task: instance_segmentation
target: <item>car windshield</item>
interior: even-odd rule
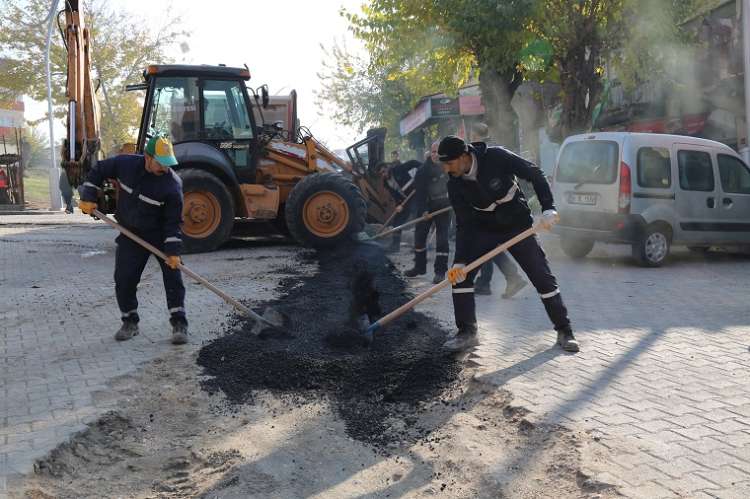
[[[573,183],[610,184],[614,182],[618,173],[617,169],[619,154],[618,143],[610,141],[580,141],[567,144],[561,153],[557,171],[556,180],[560,182]]]

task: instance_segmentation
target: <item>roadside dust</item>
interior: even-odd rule
[[[281,279],[281,299],[270,304],[293,318],[289,336],[256,338],[246,333],[250,325],[237,321],[234,332],[216,339],[193,356],[179,350],[145,365],[137,375],[120,378],[112,383],[118,403],[110,412],[36,463],[36,470],[11,497],[43,498],[118,497],[151,498],[202,497],[206,498],[371,497],[615,497],[616,491],[581,472],[593,456],[588,435],[558,427],[535,424],[525,409],[513,406],[511,394],[472,378],[472,372],[438,349],[446,334],[433,319],[414,312],[386,330],[369,349],[356,343],[340,346],[323,341],[331,333],[343,334],[350,325],[350,285],[340,254],[319,258],[319,271],[312,276],[299,275]],[[387,312],[404,301],[408,294],[387,259],[365,247],[364,260],[372,270],[381,308]],[[361,253],[352,261],[363,262]]]

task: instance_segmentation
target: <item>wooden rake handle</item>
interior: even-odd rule
[[[385,229],[395,216],[400,212],[399,208],[403,209],[403,208],[414,195],[417,192],[415,188],[404,200],[393,212],[383,224],[383,230],[376,237],[380,236],[385,230]]]
[[[367,338],[371,340],[375,331],[384,327],[391,322],[413,308],[418,304],[430,297],[442,289],[450,285],[450,281],[445,279],[377,321],[370,325],[365,334]],[[517,235],[478,258],[466,266],[464,270],[467,274],[519,242],[537,233],[541,230],[541,225],[538,223]]]
[[[178,266],[183,272],[205,287],[219,296],[242,313],[256,320],[274,327],[274,325],[218,288],[180,262]],[[92,213],[97,217],[146,249],[166,262],[167,258],[165,253],[114,221],[98,210],[94,209]]]
[[[429,219],[441,214],[452,210],[452,207],[448,206],[450,207],[443,208],[418,218],[412,220],[394,228],[384,231],[372,237],[371,239],[377,239],[398,231],[410,226],[414,225],[418,223]]]

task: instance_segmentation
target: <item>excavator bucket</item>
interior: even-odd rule
[[[83,11],[79,9],[79,0],[65,0],[65,25],[63,33],[64,41],[67,52],[67,66],[68,70],[66,95],[68,103],[67,133],[63,145],[61,166],[65,170],[71,187],[76,187],[83,182],[88,172],[96,163],[100,148],[100,129],[98,109],[91,77],[91,45],[90,32],[85,24]]]

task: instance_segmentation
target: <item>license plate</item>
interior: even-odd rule
[[[597,194],[570,193],[568,196],[568,201],[570,204],[589,205],[596,205],[597,199]]]

